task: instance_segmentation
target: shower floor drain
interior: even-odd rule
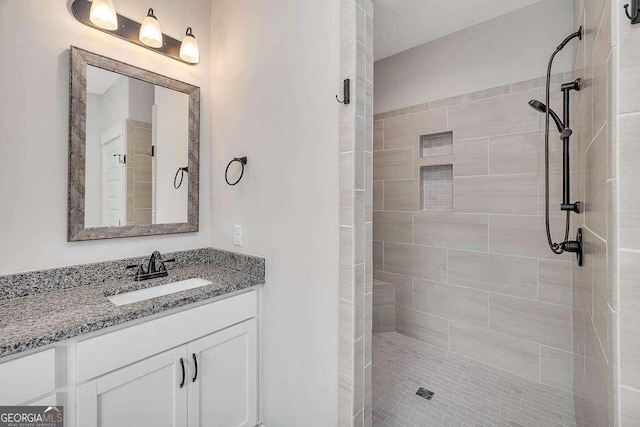
[[[416,393],[416,395],[417,395],[426,399],[427,400],[431,400],[435,393],[426,389],[421,387],[421,389],[420,387]]]

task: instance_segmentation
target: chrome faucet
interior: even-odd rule
[[[175,258],[163,260],[159,251],[154,251],[147,262],[146,269],[144,263],[128,265],[126,269],[137,268],[137,269],[134,275],[134,281],[140,281],[168,276],[168,272],[165,263],[171,262],[175,262]]]

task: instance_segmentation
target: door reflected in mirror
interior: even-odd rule
[[[189,181],[186,170],[189,156],[189,95],[100,68],[88,65],[86,87],[86,153],[85,198],[85,228],[180,223],[188,222],[188,191]]]

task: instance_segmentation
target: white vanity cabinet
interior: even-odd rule
[[[56,392],[56,351],[53,347],[45,350],[19,357],[0,363],[0,406],[27,405],[54,405],[59,404]]]
[[[253,427],[258,423],[257,410],[257,370],[256,321],[252,319],[187,344],[193,374],[189,377],[188,400],[188,427]]]
[[[218,427],[253,427],[259,424],[258,409],[258,375],[257,291],[253,291],[191,308],[94,337],[69,341],[66,348],[67,356],[68,405],[65,409],[68,425],[87,427],[193,427],[197,426]]]

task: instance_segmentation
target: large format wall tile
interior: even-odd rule
[[[374,180],[408,179],[413,178],[413,147],[379,151],[374,152],[373,157],[374,170],[373,177]]]
[[[488,292],[481,291],[424,280],[414,279],[414,309],[423,312],[485,328],[488,328]]]
[[[537,294],[537,261],[533,259],[455,250],[449,250],[448,264],[449,272],[449,283],[494,292],[528,298],[535,298]]]
[[[636,171],[640,162],[640,115],[620,117],[619,132],[619,169],[628,172],[620,175],[619,184],[619,246],[625,248],[640,249],[640,191],[638,191],[638,174],[631,171]],[[640,77],[637,85],[640,89]]]
[[[384,129],[385,148],[389,148],[386,143],[392,143],[393,139],[399,137],[417,135],[423,135],[441,132],[447,130],[447,109],[438,109],[387,119],[385,120]]]
[[[537,174],[522,174],[521,175],[493,176],[454,177],[454,210],[458,212],[481,213],[512,214],[530,214],[535,215],[537,211]]]
[[[573,392],[573,353],[544,346],[540,346],[541,382],[554,386],[567,391]]]
[[[395,327],[397,332],[443,348],[448,348],[448,321],[442,318],[411,310],[398,307],[396,309],[396,318]]]
[[[545,260],[538,260],[538,297],[540,301],[571,307],[572,299],[572,264],[568,262]]]
[[[540,367],[539,348],[538,344],[518,339],[477,327],[456,322],[450,322],[449,330],[450,334],[450,350],[457,352],[470,358],[484,362],[536,381],[540,379]]]
[[[640,254],[633,252],[620,252],[620,259],[620,365],[620,371],[621,383],[640,390],[640,273]]]
[[[489,174],[514,174],[544,172],[544,132],[530,132],[518,134],[499,136],[489,138]],[[562,171],[562,147],[557,132],[550,133],[550,172]]]
[[[490,299],[490,329],[531,341],[572,352],[571,308],[502,295],[491,294]]]
[[[377,241],[383,241],[405,243],[412,243],[413,237],[412,212],[394,212],[376,211],[373,215],[373,239]]]
[[[537,90],[534,89],[517,93],[454,106],[449,108],[449,128],[454,131],[455,139],[465,139],[488,136],[518,133],[522,132],[535,131],[537,127],[537,113],[528,104],[529,100],[536,98]]]
[[[419,278],[443,282],[447,281],[447,250],[445,249],[393,243],[385,243],[384,248],[384,271],[406,275]]]
[[[591,230],[605,240],[606,238],[606,144],[607,132],[605,127],[598,135],[588,149],[586,154],[585,187],[585,220],[586,224]]]
[[[559,256],[554,254],[548,246],[545,228],[545,220],[543,216],[494,215],[489,215],[489,230],[490,252],[531,257],[570,261],[574,259],[574,255],[567,253]],[[550,222],[552,237],[556,243],[564,241],[565,217],[551,217]],[[570,235],[569,237],[572,241],[575,236]]]
[[[640,425],[640,391],[622,387],[620,391],[620,397],[622,409],[621,412],[621,427],[634,427]]]
[[[488,174],[488,168],[489,150],[487,137],[476,139],[457,141],[453,144],[454,156],[454,175],[459,176],[463,176],[484,175]]]
[[[416,211],[420,209],[420,194],[419,179],[410,179],[408,180],[390,180],[384,181],[383,198],[382,202],[384,210],[397,211]]]
[[[416,212],[414,215],[414,243],[421,245],[444,247],[455,249],[462,249],[480,251],[487,251],[488,247],[488,216],[483,214],[430,213],[426,212]]]

